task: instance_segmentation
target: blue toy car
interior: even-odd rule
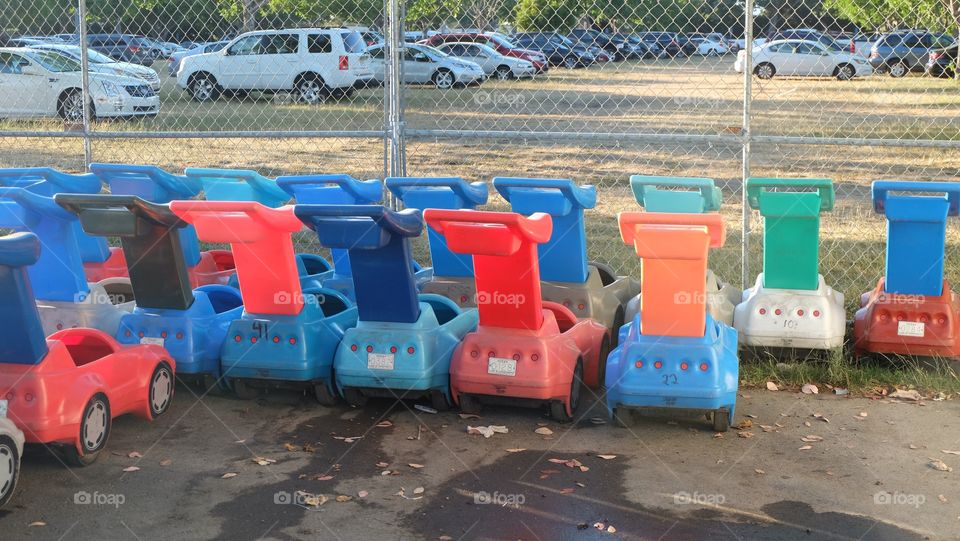
[[[446,410],[451,402],[449,385],[451,356],[466,334],[476,329],[479,317],[475,309],[463,311],[453,302],[439,295],[425,294],[418,298],[411,262],[409,238],[419,235],[424,227],[420,211],[409,209],[399,213],[377,206],[296,205],[295,214],[317,233],[322,245],[347,250],[351,262],[359,315],[357,326],[347,330],[337,352],[334,368],[338,389],[349,404],[358,406],[364,404],[368,396],[385,396],[395,398],[417,398],[428,394],[435,409]]]
[[[727,431],[733,420],[738,382],[737,331],[732,327],[714,320],[706,311],[704,290],[708,247],[721,247],[725,239],[723,222],[719,214],[686,214],[643,212],[626,212],[619,215],[621,237],[642,258],[641,279],[643,302],[634,320],[620,329],[619,345],[608,356],[606,378],[608,410],[616,423],[625,424],[626,408],[665,410],[676,412],[706,413],[717,432]]]
[[[240,398],[253,398],[259,395],[259,388],[281,387],[310,388],[321,404],[332,405],[336,400],[333,372],[334,357],[346,329],[356,326],[358,316],[356,307],[339,292],[329,289],[301,289],[291,235],[304,227],[291,206],[273,209],[254,202],[172,201],[170,209],[181,218],[195,226],[201,238],[209,242],[226,242],[232,245],[244,306],[242,317],[231,322],[221,354],[221,371]]]
[[[201,384],[208,390],[217,390],[220,377],[220,354],[229,325],[243,314],[240,290],[225,285],[206,285],[191,291],[189,280],[177,230],[188,225],[163,205],[152,204],[134,196],[58,194],[54,201],[77,216],[88,234],[120,237],[126,261],[135,263],[128,266],[132,288],[139,301],[133,313],[122,316],[116,338],[122,344],[152,344],[164,346],[176,362],[178,377]]]
[[[394,195],[400,199],[405,207],[423,210],[430,209],[447,209],[451,210],[472,209],[487,202],[488,192],[486,184],[482,182],[467,183],[460,177],[390,177],[384,182]],[[448,247],[444,237],[428,226],[428,240],[432,265],[429,271],[430,278],[422,282],[420,289],[423,293],[438,294],[451,300],[461,307],[476,307],[476,298],[472,254],[454,254]]]

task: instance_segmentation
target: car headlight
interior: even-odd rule
[[[103,90],[107,96],[115,97],[120,95],[120,87],[112,82],[106,81],[101,81],[100,83]]]

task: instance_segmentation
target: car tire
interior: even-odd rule
[[[461,411],[466,414],[479,414],[482,410],[482,404],[479,399],[472,395],[466,394],[461,394],[459,397],[459,406]]]
[[[169,364],[165,361],[161,361],[155,368],[151,376],[148,392],[148,402],[152,419],[156,418],[164,413],[168,410],[174,394],[175,382],[173,371]]]
[[[891,77],[896,78],[901,78],[905,76],[909,73],[909,69],[907,65],[901,60],[898,59],[890,62],[888,70]]]
[[[295,87],[295,94],[299,102],[311,105],[315,105],[323,102],[331,95],[323,80],[316,76],[308,75],[300,78]]]
[[[15,490],[19,476],[20,470],[20,459],[15,442],[9,436],[0,436],[0,508],[2,508],[11,498]]]
[[[356,407],[358,408],[363,407],[368,403],[368,398],[361,390],[354,388],[346,387],[342,389],[343,399],[352,407]]]
[[[455,76],[452,71],[445,69],[438,69],[434,74],[432,78],[433,82],[437,89],[445,90],[453,88],[456,82]]]
[[[58,100],[58,113],[61,118],[68,122],[83,122],[83,92],[79,89],[73,89],[63,93]],[[95,116],[92,101],[91,103],[90,115],[91,121]]]
[[[754,74],[760,79],[767,80],[771,79],[775,76],[776,72],[776,68],[772,64],[768,62],[764,62],[755,67]]]
[[[439,412],[449,411],[450,405],[445,393],[439,390],[432,390],[430,395],[431,403],[431,407]]]
[[[235,395],[242,400],[253,400],[259,397],[261,393],[259,388],[249,386],[243,379],[232,379],[232,387]]]
[[[835,74],[837,79],[843,81],[851,80],[856,76],[856,71],[854,67],[850,64],[842,64],[837,67]]]
[[[331,391],[325,383],[321,382],[313,386],[314,396],[318,403],[324,406],[331,407],[336,405],[338,401],[338,398],[334,391]]]
[[[583,359],[578,357],[572,379],[570,392],[568,396],[569,410],[568,414],[566,404],[562,401],[555,401],[551,403],[551,416],[559,422],[567,423],[572,421],[579,405],[583,374]]]
[[[717,410],[712,413],[712,422],[714,431],[721,433],[729,431],[729,412],[725,407]]]
[[[510,66],[502,65],[497,67],[494,73],[497,78],[501,80],[505,80],[513,78],[513,72]]]
[[[571,56],[564,57],[563,63],[564,67],[568,69],[574,69],[577,67],[578,63],[577,59]]]
[[[63,455],[69,465],[80,467],[86,466],[95,462],[99,454],[103,449],[108,441],[112,418],[108,399],[104,394],[99,393],[90,398],[82,413],[79,436],[80,444],[83,449],[82,455],[74,445],[68,445],[63,448]]]
[[[605,335],[602,340],[598,357],[598,382],[597,389],[604,389],[605,385],[607,362],[611,348],[611,339],[609,335]]]
[[[223,92],[216,80],[212,75],[202,73],[193,76],[189,83],[188,88],[191,97],[196,101],[202,103],[216,101]]]

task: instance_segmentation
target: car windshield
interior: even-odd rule
[[[954,38],[951,36],[943,34],[932,36],[932,46],[935,48],[943,48],[948,46],[954,43]]]
[[[450,56],[444,52],[429,46],[414,45],[405,45],[412,53],[421,53],[425,55],[435,62]]]
[[[563,36],[557,34],[551,35],[551,41],[570,47],[574,44],[572,40]]]
[[[88,61],[92,63],[99,64],[103,64],[116,63],[116,60],[112,59],[112,58],[93,49],[88,49]]]
[[[517,48],[512,42],[498,35],[490,35],[486,37],[488,37],[491,41],[500,45],[504,47],[512,49]]]
[[[358,32],[344,32],[341,34],[346,52],[351,53],[362,53],[366,52],[367,46],[362,37]]]
[[[35,51],[27,55],[33,60],[49,71],[56,73],[81,71],[81,64],[76,60],[63,54],[43,51]]]

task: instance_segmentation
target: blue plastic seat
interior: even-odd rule
[[[467,183],[461,177],[390,177],[385,180],[386,185],[396,197],[400,198],[405,207],[423,210],[431,208],[456,210],[465,209],[473,209],[487,202],[488,192],[486,184],[482,182]],[[456,254],[448,249],[445,238],[428,226],[428,239],[434,276],[447,276],[468,277],[473,276],[472,254]]]
[[[202,185],[205,199],[219,201],[255,201],[270,207],[277,207],[281,206],[291,199],[290,195],[277,185],[276,181],[263,176],[255,171],[238,169],[192,168],[188,168],[184,170],[186,177],[199,180]]]
[[[35,365],[42,361],[48,353],[44,332],[41,323],[26,267],[35,263],[41,255],[41,248],[39,238],[31,233],[14,233],[0,238],[0,317],[5,322],[0,331],[0,363],[24,364]]]
[[[498,177],[494,179],[494,187],[511,204],[513,211],[527,216],[539,211],[550,214],[553,222],[553,230],[550,240],[538,246],[541,280],[546,281],[585,283],[589,273],[586,249],[586,235],[584,221],[584,209],[593,208],[596,203],[596,189],[593,185],[578,186],[570,179],[538,179]]]

